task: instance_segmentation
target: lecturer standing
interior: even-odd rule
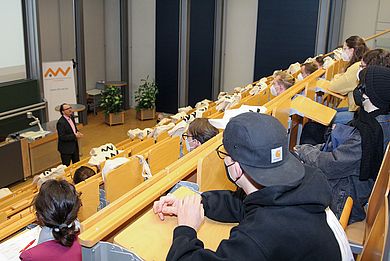
[[[79,132],[76,126],[75,120],[74,120],[72,107],[69,104],[65,103],[60,106],[60,110],[61,116],[57,123],[58,143],[58,150],[61,155],[62,164],[69,166],[71,161],[74,163],[79,161],[79,152],[78,139],[84,135]]]

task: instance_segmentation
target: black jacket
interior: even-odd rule
[[[250,194],[243,199],[239,192],[223,191],[213,191],[202,193],[202,199],[206,216],[212,219],[223,222],[239,222],[238,226],[232,228],[229,239],[222,241],[215,252],[205,249],[202,242],[198,239],[195,230],[186,226],[179,226],[174,230],[173,243],[168,254],[167,260],[243,260],[247,261],[256,260],[330,260],[334,261],[341,260],[341,254],[336,238],[327,223],[325,209],[331,203],[331,192],[323,173],[317,169],[305,165],[305,176],[301,183],[294,187],[281,186],[267,187]]]
[[[56,125],[58,136],[58,151],[62,154],[73,154],[78,149],[78,145],[77,138],[74,133],[72,129],[72,128],[68,122],[64,117],[65,116],[61,116]],[[76,126],[75,122],[73,117],[71,117],[72,120],[75,125]],[[76,127],[76,131],[77,131],[77,127]]]

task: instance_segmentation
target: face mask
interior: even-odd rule
[[[303,73],[299,73],[297,77],[298,82],[299,81],[302,81],[304,78],[302,74]]]
[[[186,139],[185,142],[186,148],[189,153],[192,149],[189,143],[188,139]]]
[[[230,175],[229,170],[230,169],[226,166],[225,162],[224,164],[225,168],[227,177],[229,180],[231,182],[235,184],[237,183],[235,182],[239,179],[236,180],[233,180]]]
[[[359,73],[360,75],[360,72],[364,69],[360,68],[359,69],[357,72],[357,80],[360,81]]]
[[[273,96],[277,96],[278,95],[276,90],[273,84],[270,88],[271,93]]]
[[[350,61],[351,58],[350,57],[348,53],[344,50],[343,49],[341,57],[343,61]]]

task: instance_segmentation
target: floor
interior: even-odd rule
[[[125,111],[125,124],[121,125],[115,125],[111,126],[107,125],[104,121],[104,113],[100,111],[97,115],[90,113],[88,115],[88,124],[84,126],[80,130],[84,135],[80,141],[80,145],[82,156],[82,158],[89,156],[89,153],[92,148],[97,147],[106,143],[111,143],[115,144],[123,140],[128,138],[127,133],[128,130],[138,128],[142,129],[150,127],[154,127],[156,124],[156,120],[149,120],[141,121],[136,118],[136,112],[133,108],[129,110]]]

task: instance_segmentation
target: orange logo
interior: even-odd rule
[[[69,72],[71,68],[70,67],[66,67],[68,68],[64,71],[62,68],[58,68],[55,72],[52,68],[50,68],[45,72],[44,76],[45,78],[49,76],[50,77],[56,77],[60,72],[65,78]]]
[[[275,157],[280,158],[281,156],[281,151],[279,150],[277,150],[275,154]]]

